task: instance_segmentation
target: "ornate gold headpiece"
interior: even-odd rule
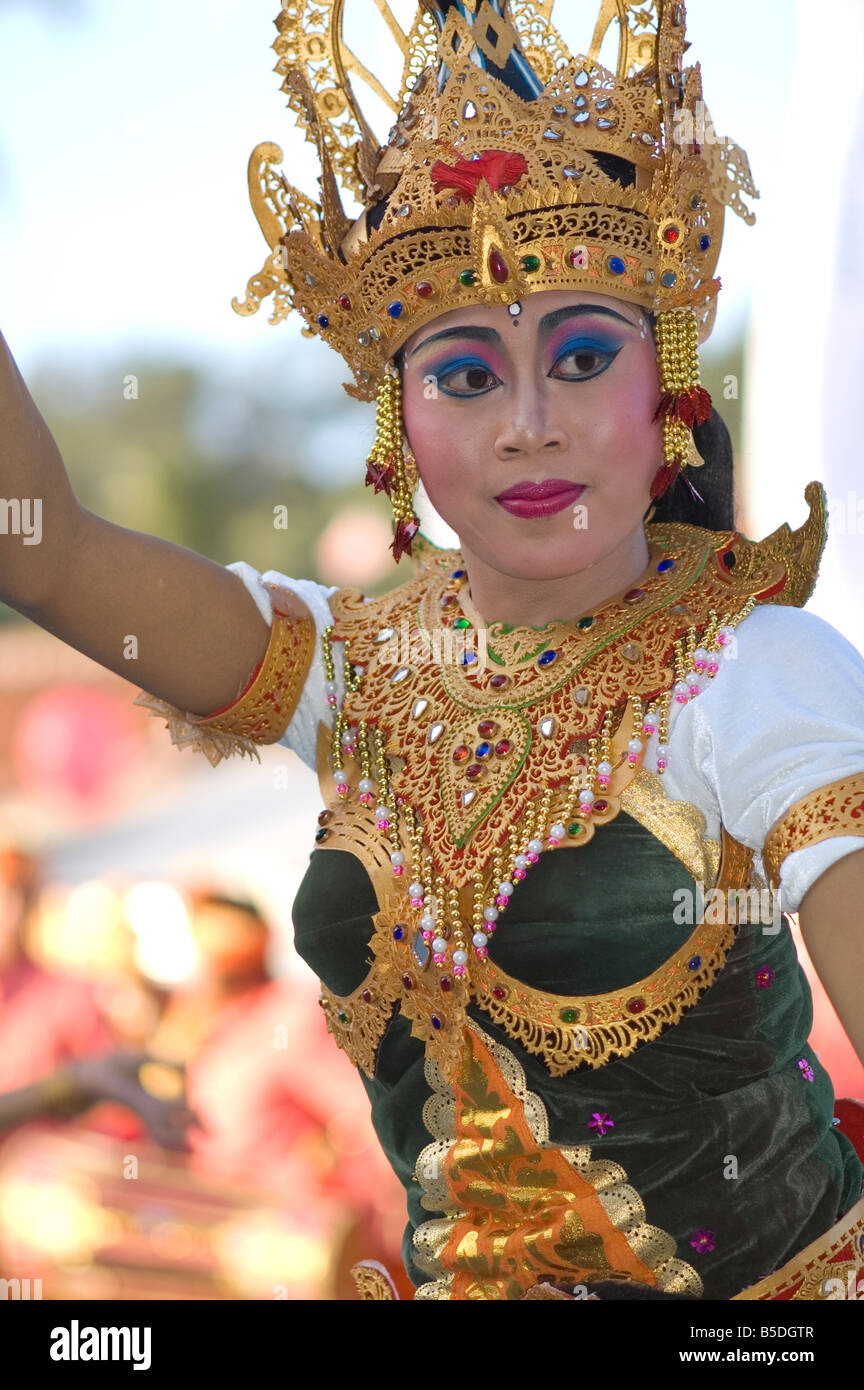
[[[712,330],[719,282],[715,277],[726,205],[752,224],[742,193],[757,198],[746,154],[730,140],[717,138],[703,101],[700,66],[685,67],[685,4],[658,0],[602,0],[588,54],[571,57],[551,22],[552,0],[421,0],[410,32],[402,31],[385,0],[374,0],[405,55],[398,98],[394,100],[350,51],[343,34],[344,0],[286,0],[276,22],[277,70],[299,123],[317,145],[321,166],[319,202],[298,191],[275,167],[284,158],[278,145],[257,145],[249,161],[250,200],[272,252],[233,308],[250,315],[273,293],[272,324],[296,308],[308,327],[342,355],[355,376],[344,388],[360,400],[374,400],[388,360],[420,325],[448,310],[477,303],[507,304],[536,291],[575,288],[624,297],[652,312],[693,309],[701,342]],[[379,146],[354,96],[348,71],[360,73],[398,114],[386,146]],[[608,29],[617,20],[621,34],[616,72],[601,66],[597,57]],[[344,212],[339,186],[358,197],[365,210],[354,222]]]

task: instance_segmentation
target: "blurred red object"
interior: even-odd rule
[[[864,1065],[857,1055],[814,967],[801,934],[798,915],[790,915],[792,933],[800,963],[806,975],[811,989],[813,1005],[813,1022],[808,1041],[831,1078],[835,1097],[853,1097],[864,1101]]]
[[[849,1098],[842,1098],[835,1101],[835,1115],[839,1120],[839,1129],[853,1143],[860,1159],[864,1162],[864,1102]]]
[[[13,735],[12,759],[22,790],[32,795],[60,799],[78,809],[94,809],[109,799],[137,759],[141,740],[140,725],[132,710],[116,698],[85,686],[56,687],[35,696],[25,707]]]

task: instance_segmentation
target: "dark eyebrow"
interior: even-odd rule
[[[462,337],[471,337],[490,342],[500,342],[500,336],[497,330],[485,327],[466,325],[462,326],[452,327],[431,335],[415,347],[406,357],[410,358],[433,342]]]
[[[571,317],[591,315],[604,315],[615,319],[632,328],[638,327],[630,319],[605,306],[582,304],[583,305],[565,306],[553,311],[541,318],[538,327],[541,334],[547,334],[565,320]],[[424,340],[408,354],[408,359],[433,342],[462,337],[472,337],[491,342],[501,342],[501,335],[495,330],[487,327],[464,325],[446,329],[432,335]]]
[[[605,306],[583,304],[576,306],[566,306],[550,313],[541,318],[538,326],[541,333],[548,333],[568,317],[592,315],[605,315],[616,319],[632,328],[638,327],[629,318]]]

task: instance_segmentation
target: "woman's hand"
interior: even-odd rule
[[[198,1124],[197,1118],[185,1104],[185,1083],[182,1068],[157,1061],[140,1052],[118,1051],[93,1057],[72,1060],[64,1069],[79,1092],[83,1108],[101,1101],[109,1101],[127,1106],[136,1113],[146,1126],[155,1142],[165,1148],[179,1150],[188,1148],[186,1132],[190,1124]],[[152,1093],[142,1081],[142,1075],[146,1078],[146,1068],[168,1069],[167,1081],[170,1087],[172,1071],[174,1075],[175,1098],[163,1098]]]

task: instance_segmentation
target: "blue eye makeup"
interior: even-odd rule
[[[475,396],[485,394],[500,381],[490,366],[479,357],[467,355],[446,359],[439,364],[429,369],[429,374],[436,378],[439,390],[450,396]],[[459,389],[456,383],[460,376],[464,378],[465,390]],[[472,382],[472,372],[477,374]],[[445,383],[450,381],[449,388]]]
[[[590,336],[582,335],[562,343],[556,353],[554,362],[549,374],[565,380],[588,380],[600,374],[607,369],[621,350],[622,344],[610,339],[604,339],[602,335]],[[556,370],[566,359],[572,359],[576,371]],[[593,363],[593,366],[582,366],[582,362]]]

